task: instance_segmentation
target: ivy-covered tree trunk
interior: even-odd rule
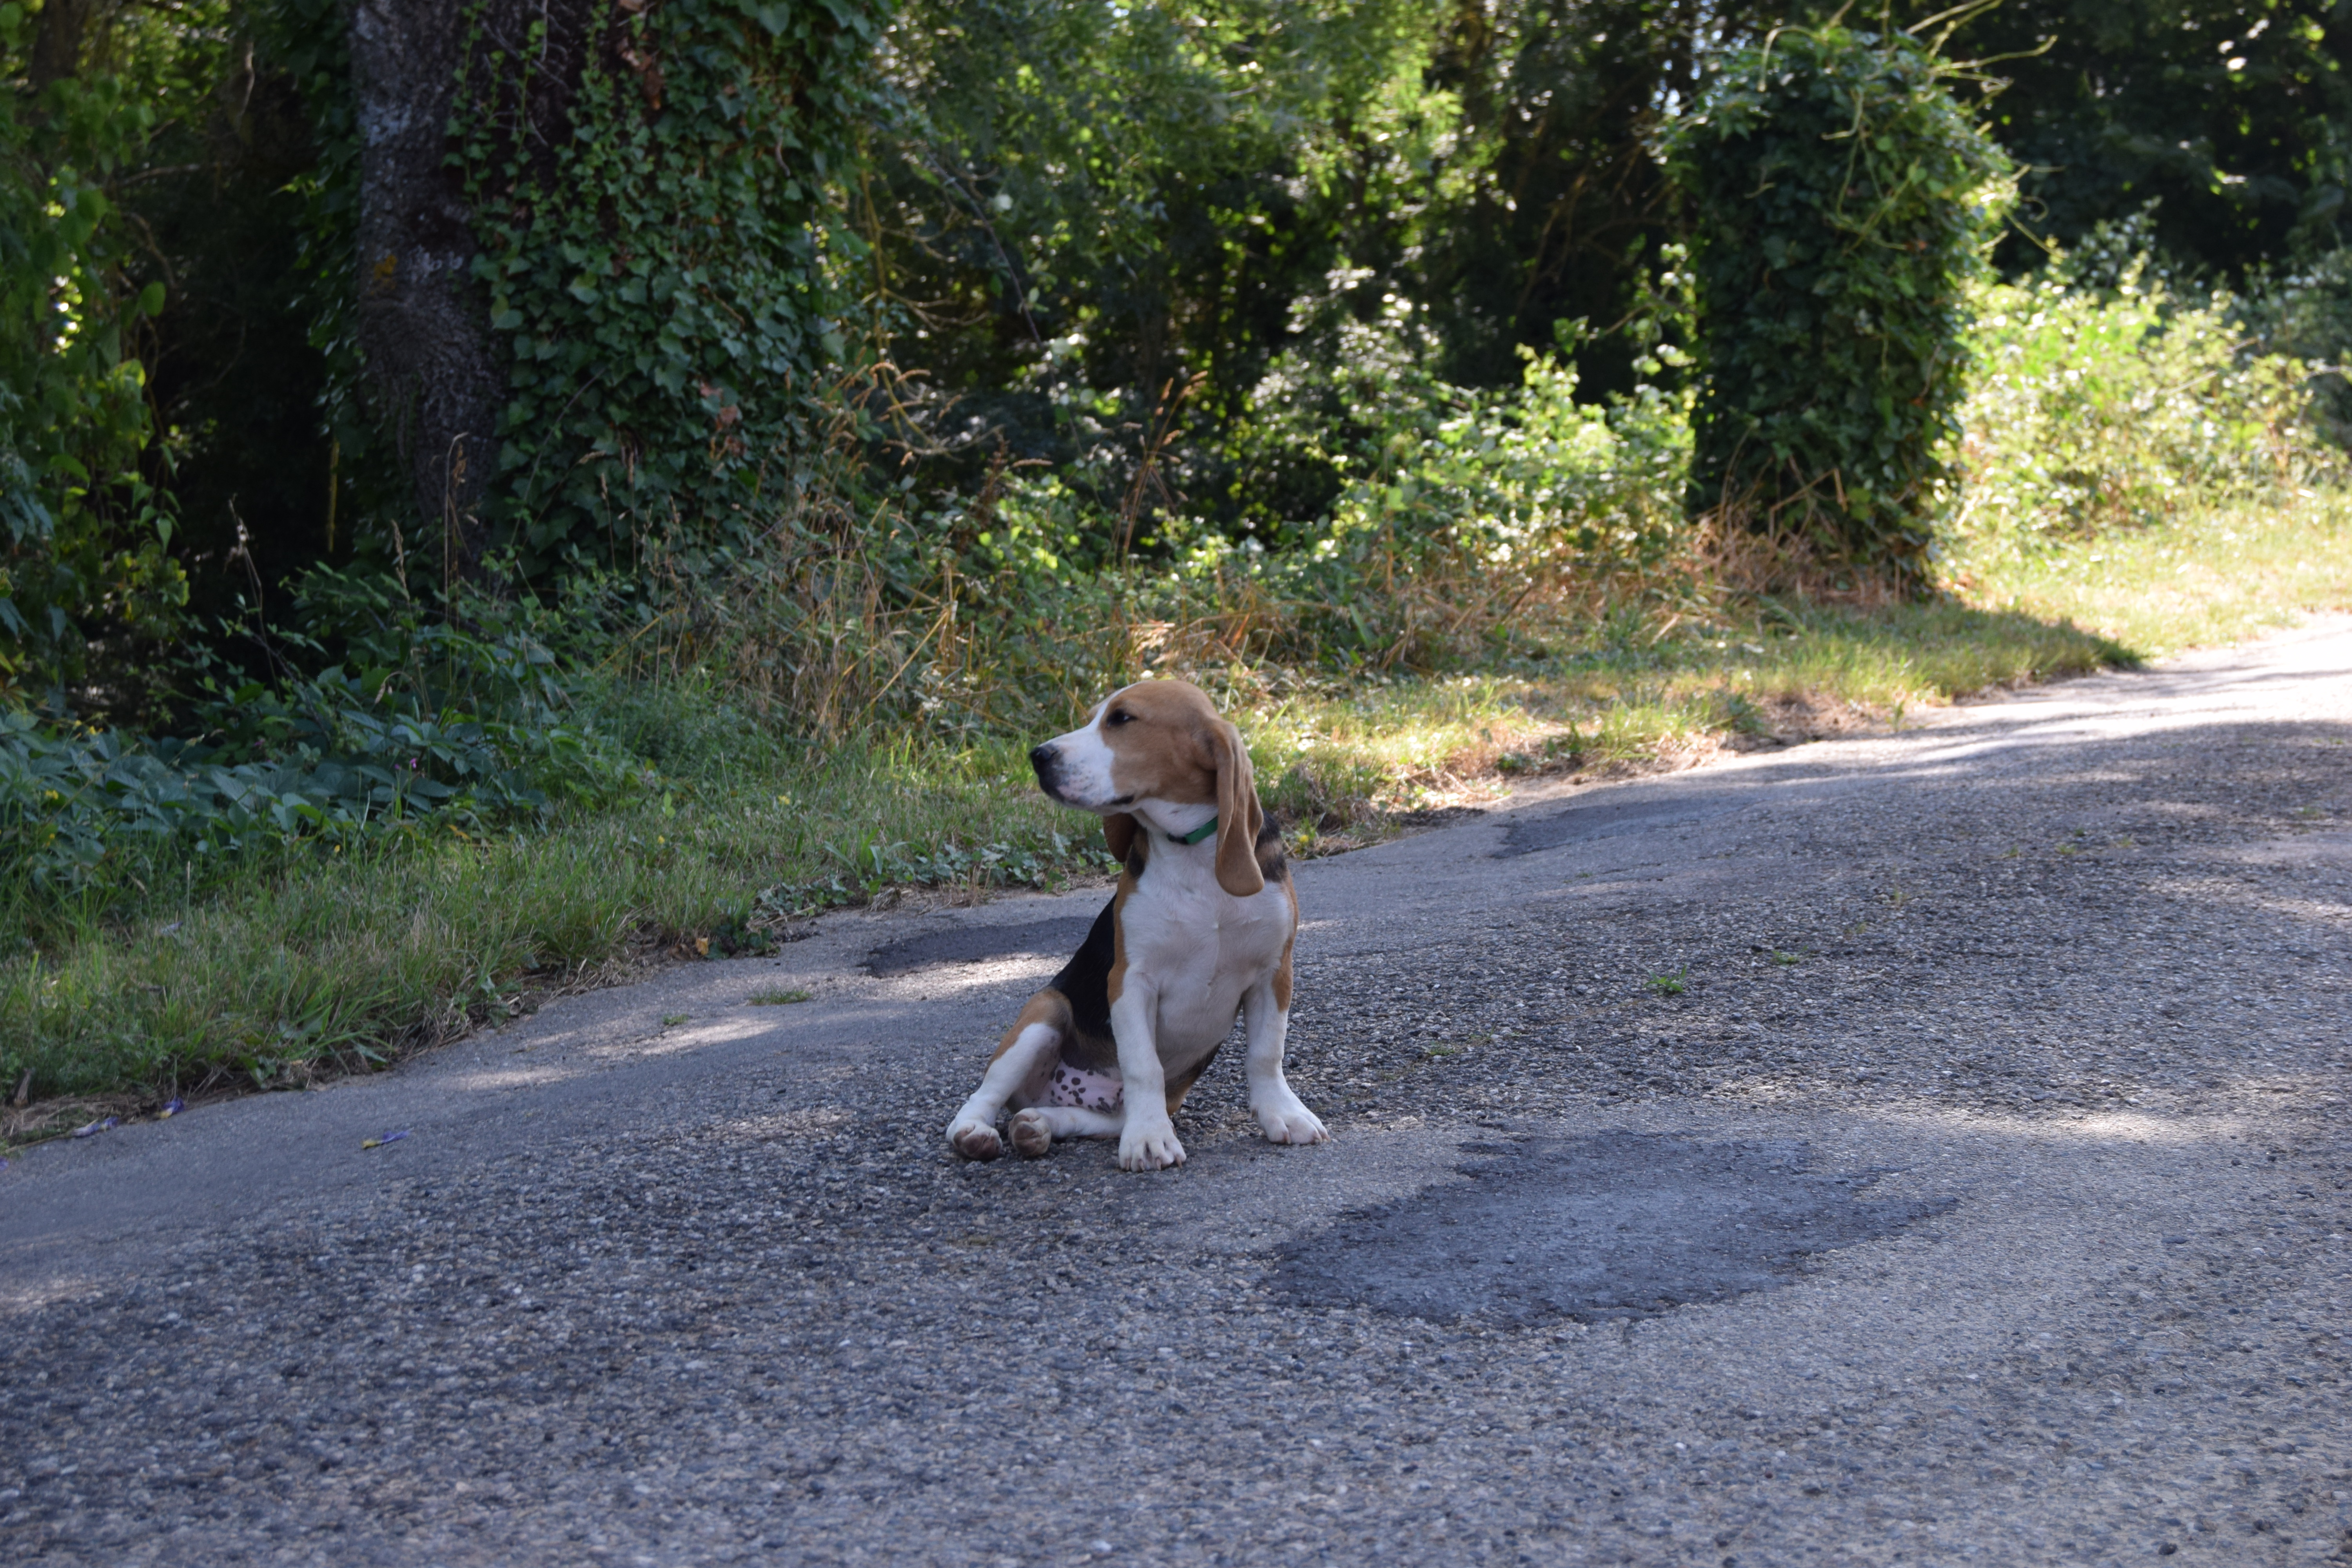
[[[420,522],[452,528],[448,542],[460,562],[479,549],[478,503],[495,469],[505,377],[489,321],[487,292],[472,275],[478,247],[463,174],[452,165],[449,129],[462,61],[478,7],[467,0],[357,0],[350,14],[350,51],[361,141],[356,287],[359,338],[373,411],[406,468]],[[587,0],[549,0],[548,11],[561,13],[585,14]]]
[[[843,289],[829,259],[855,249],[837,224],[856,123],[878,110],[872,95],[874,48],[890,0],[603,0],[585,12],[521,12],[509,30],[487,16],[470,35],[457,117],[493,324],[509,355],[499,475],[485,508],[497,541],[514,545],[527,572],[634,555],[652,538],[745,548],[826,489],[811,399],[852,351],[839,325]]]
[[[520,545],[528,569],[607,556],[632,539],[680,525],[705,537],[749,538],[793,484],[810,383],[845,351],[818,239],[857,116],[870,108],[871,54],[888,0],[353,0],[350,42],[360,127],[359,336],[377,417],[396,443],[427,526],[443,525],[460,570],[494,541]]]
[[[1692,510],[1797,545],[1801,553],[1916,588],[1925,584],[1934,526],[1954,494],[1958,413],[1966,371],[1964,282],[1980,268],[2009,168],[1995,144],[1944,89],[1945,66],[1910,37],[1856,33],[1835,26],[1785,31],[1719,61],[1706,92],[1668,136],[1669,167],[1689,210],[1703,377],[1695,418]]]

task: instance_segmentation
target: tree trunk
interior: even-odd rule
[[[47,0],[41,12],[38,27],[30,53],[27,78],[31,96],[37,103],[45,89],[53,82],[78,75],[84,37],[95,6],[94,0]]]
[[[437,533],[446,572],[463,572],[478,559],[483,540],[478,505],[494,471],[503,379],[482,289],[469,271],[477,249],[460,174],[446,163],[452,144],[446,130],[468,23],[465,0],[355,0],[351,12],[350,47],[362,148],[357,267],[359,341],[377,423],[391,435],[409,478],[421,524]]]

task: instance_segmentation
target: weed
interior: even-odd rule
[[[1732,731],[1752,738],[1771,733],[1771,725],[1766,714],[1746,695],[1727,688],[1723,693],[1726,726]]]
[[[1686,966],[1668,973],[1652,976],[1647,983],[1649,988],[1662,995],[1671,995],[1681,994],[1686,990]]]
[[[664,1015],[661,1019],[661,1026],[666,1028],[683,1025],[690,1020],[690,1015],[681,1013]]]
[[[1796,952],[1775,949],[1770,955],[1771,963],[1780,966],[1793,966],[1802,962],[1802,955]]]
[[[753,992],[748,999],[749,1005],[756,1006],[790,1005],[806,1002],[812,999],[813,994],[809,990],[798,988],[769,987]]]

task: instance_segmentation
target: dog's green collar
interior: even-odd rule
[[[1174,843],[1190,846],[1197,845],[1213,835],[1218,826],[1218,819],[1213,816],[1189,834],[1180,836],[1172,834],[1168,835]]]

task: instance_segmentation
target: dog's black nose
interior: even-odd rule
[[[1051,742],[1035,746],[1029,754],[1041,790],[1052,798],[1060,799],[1056,780],[1059,763],[1058,752]]]

